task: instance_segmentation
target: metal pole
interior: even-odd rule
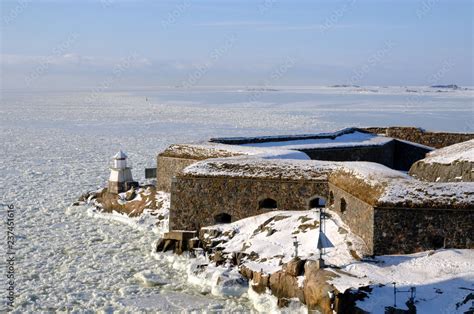
[[[415,299],[416,289],[415,287],[411,287],[410,289],[411,295],[411,299],[410,297],[411,302],[414,302]]]
[[[319,236],[319,240],[323,239],[322,238],[321,236],[323,224],[322,217],[322,208],[320,208],[320,221]],[[323,250],[322,246],[320,249],[320,260],[322,260]]]
[[[397,283],[393,282],[394,294],[394,307],[396,307],[396,284]]]
[[[323,213],[323,208],[320,208],[320,220],[321,226],[320,231],[323,232],[325,231],[324,228],[325,230]]]

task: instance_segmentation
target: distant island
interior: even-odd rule
[[[264,92],[275,91],[279,91],[278,89],[270,88],[266,88],[263,87],[259,88],[246,88],[246,91],[257,92]]]
[[[340,87],[344,88],[351,87],[356,88],[360,88],[360,86],[359,85],[355,85],[339,84],[341,85],[337,84],[335,85],[333,85],[329,87],[338,88],[342,88]]]
[[[449,84],[447,85],[432,85],[429,87],[434,88],[439,88],[448,89],[452,89],[456,90],[460,88],[458,85],[454,84]]]

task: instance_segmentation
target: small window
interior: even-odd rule
[[[222,213],[214,216],[214,220],[216,224],[227,223],[231,223],[231,215],[230,215],[226,213]]]
[[[309,207],[310,209],[315,208],[321,208],[325,207],[326,203],[326,200],[324,198],[320,197],[316,197],[312,199],[311,200],[309,203]]]
[[[340,209],[341,213],[344,213],[345,212],[347,208],[346,209],[347,205],[346,202],[344,198],[341,198],[340,203]]]
[[[330,191],[329,198],[329,205],[333,205],[334,203],[334,196],[333,191]]]
[[[277,201],[273,199],[269,198],[268,198],[261,200],[259,203],[259,209],[276,209],[277,207]]]

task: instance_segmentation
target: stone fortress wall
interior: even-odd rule
[[[368,203],[354,195],[352,191],[346,191],[330,178],[326,180],[269,180],[261,178],[212,177],[179,175],[174,181],[171,193],[170,230],[198,230],[202,227],[224,222],[231,222],[273,210],[308,210],[325,203],[327,207],[336,212],[352,231],[363,239],[368,248],[367,255],[404,254],[440,248],[474,248],[474,208],[422,208],[379,207]],[[269,199],[275,201],[275,208],[267,208],[263,202]],[[321,202],[313,202],[319,198]]]
[[[457,162],[453,164],[440,164],[426,163],[421,161],[414,164],[410,169],[410,175],[418,179],[426,181],[435,182],[474,182],[474,171],[473,173],[474,163],[472,162]]]
[[[349,193],[333,184],[329,183],[328,187],[329,193],[329,206],[333,211],[337,212],[343,221],[350,227],[352,232],[356,234],[364,240],[369,250],[368,254],[370,255],[374,254],[374,222],[373,207]]]
[[[380,163],[394,169],[408,171],[413,163],[423,158],[429,149],[423,147],[419,147],[395,140],[384,145],[378,146],[356,147],[329,148],[323,149],[303,149],[299,151],[307,154],[312,160],[347,161],[370,161]],[[166,192],[170,192],[172,179],[185,168],[201,160],[190,157],[192,156],[178,157],[172,157],[165,154],[159,154],[157,157],[157,189]],[[208,158],[215,158],[212,155]]]
[[[200,160],[188,158],[183,158],[164,156],[158,155],[157,160],[157,190],[168,192],[170,192],[173,178],[182,170],[188,166]]]
[[[404,254],[443,247],[462,248],[474,248],[474,216],[474,208],[457,209],[450,206],[434,209],[430,208],[382,207],[362,199],[354,194],[349,186],[340,186],[327,177],[316,179],[268,179],[263,176],[250,178],[221,175],[212,176],[202,175],[190,175],[183,172],[186,167],[208,158],[222,158],[222,153],[210,153],[204,159],[202,155],[182,154],[172,154],[165,152],[157,156],[158,189],[171,192],[170,230],[197,230],[201,227],[221,222],[231,222],[263,213],[270,210],[308,210],[316,205],[310,202],[317,198],[327,200],[332,210],[336,211],[355,234],[359,235],[366,243],[369,249],[368,255],[395,254]],[[388,134],[397,139],[383,145],[359,147],[344,147],[302,150],[312,159],[333,160],[363,160],[377,162],[398,170],[408,170],[415,161],[423,158],[430,148],[422,145],[430,144],[437,147],[473,138],[474,134],[439,133],[422,131],[416,128],[396,128],[368,128],[369,132]],[[225,139],[226,145],[246,143],[250,139],[238,138],[236,139]],[[273,138],[254,138],[258,141],[276,140]],[[410,138],[421,145],[407,142]],[[299,138],[293,136],[286,140],[294,140]],[[231,156],[238,156],[239,153],[232,152]],[[277,140],[286,139],[278,136]]]
[[[408,171],[413,163],[422,158],[430,150],[424,147],[419,147],[403,142],[404,140],[436,148],[442,147],[465,141],[474,138],[474,134],[462,133],[432,132],[423,131],[422,129],[410,127],[390,127],[386,128],[376,127],[361,129],[374,134],[379,134],[403,141],[394,141],[383,146],[350,147],[342,148],[308,149],[300,149],[312,159],[340,161],[371,161],[380,163],[394,169]],[[171,188],[171,181],[181,170],[198,161],[209,158],[216,158],[221,156],[217,154],[211,154],[205,157],[185,154],[175,156],[171,156],[165,152],[157,155],[157,189],[163,191],[170,192]],[[252,143],[259,143],[271,141],[284,141],[310,139],[321,137],[320,135],[290,135],[290,136],[242,138],[217,138],[209,140],[212,143],[218,143],[230,145],[238,145]],[[331,137],[330,134],[324,137]]]
[[[474,139],[474,133],[463,133],[441,132],[437,132],[427,131],[421,128],[411,127],[369,127],[362,129],[375,134],[382,134],[385,136],[406,141],[408,141],[435,148],[441,148],[469,140]]]
[[[459,248],[474,249],[474,208],[468,209],[439,209],[419,208],[415,209],[409,208],[374,208],[373,221],[374,231],[373,242],[373,252],[379,254],[404,254],[442,248]]]
[[[356,197],[350,192],[344,190],[329,182],[329,202],[331,210],[335,211],[354,233],[361,237],[367,245],[369,250],[369,255],[399,254],[407,254],[434,249],[447,248],[474,248],[474,208],[466,209],[449,208],[443,209],[421,208],[378,207],[369,204]]]
[[[327,182],[312,180],[276,180],[221,177],[200,177],[178,176],[173,184],[171,192],[170,229],[185,230],[197,230],[201,227],[212,225],[221,222],[231,222],[277,209],[292,210],[306,210],[312,208],[311,201],[319,199],[327,200]]]

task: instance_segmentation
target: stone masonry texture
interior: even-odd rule
[[[277,210],[308,210],[311,199],[318,197],[326,199],[331,209],[335,211],[356,235],[360,236],[367,245],[369,255],[396,254],[405,254],[440,248],[474,248],[474,211],[472,207],[468,209],[388,208],[374,207],[350,193],[356,187],[319,179],[304,180],[298,179],[284,179],[246,178],[219,176],[214,177],[190,176],[180,172],[186,167],[200,160],[187,156],[157,156],[157,189],[171,193],[170,230],[198,230],[202,227],[216,224],[218,215],[225,214],[230,216],[230,222],[253,216],[272,210],[267,208],[260,208],[260,202],[268,198],[277,201]],[[388,128],[366,128],[369,132],[380,134],[397,139],[385,145],[376,147],[369,147],[318,149],[304,151],[313,159],[342,161],[353,160],[363,160],[377,162],[398,170],[408,170],[413,163],[424,157],[429,148],[404,142],[409,141],[436,148],[447,146],[474,138],[474,134],[430,132],[418,128],[406,127],[390,127]],[[451,168],[446,170],[441,168],[438,174],[431,170],[435,176],[446,173],[449,178],[468,175],[466,171]],[[434,178],[420,178],[430,181]]]
[[[474,248],[474,211],[427,209],[376,208],[374,211],[374,252],[379,255],[382,254],[406,254],[434,249],[445,248]]]
[[[332,200],[330,204],[332,210],[336,211],[341,218],[351,229],[351,231],[361,237],[367,245],[369,254],[375,254],[373,250],[373,238],[374,226],[373,207],[353,196],[349,193],[330,183],[329,182],[330,199]],[[341,209],[341,201],[343,198],[346,203],[346,208],[343,212]]]
[[[191,230],[197,230],[201,227],[215,224],[215,216],[224,213],[231,216],[231,222],[260,214],[268,211],[268,209],[259,209],[259,202],[267,198],[277,200],[278,210],[309,210],[309,201],[315,197],[321,197],[327,200],[327,183],[319,181],[295,181],[228,178],[224,177],[214,178],[184,177],[178,176],[173,184],[171,196],[170,229]]]
[[[198,161],[199,160],[172,157],[162,156],[159,155],[157,159],[157,190],[168,192],[172,191],[171,190],[171,182],[174,177],[182,170],[188,166]]]
[[[436,148],[440,148],[452,145],[458,143],[474,139],[474,133],[459,133],[437,132],[426,131],[422,129],[414,127],[372,127],[363,129],[375,134],[383,134],[388,137],[409,141]]]

